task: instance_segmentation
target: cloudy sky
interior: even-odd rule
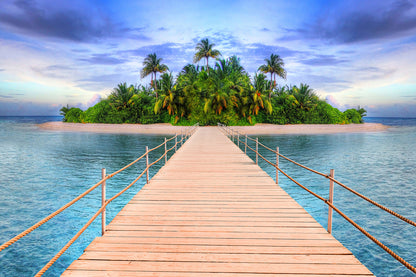
[[[412,0],[332,0],[216,1],[203,1],[79,0],[0,0],[0,115],[57,115],[63,105],[87,107],[109,94],[118,83],[145,84],[149,79],[139,79],[144,56],[155,51],[176,75],[186,63],[191,63],[196,43],[207,37],[224,56],[238,55],[248,72],[253,74],[271,53],[278,54],[283,58],[287,72],[287,80],[279,80],[279,84],[293,84],[306,83],[316,90],[320,96],[341,109],[360,106],[367,108],[369,116],[401,116],[416,117],[416,2]]]

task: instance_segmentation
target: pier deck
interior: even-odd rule
[[[122,210],[107,227],[107,231],[104,236],[96,238],[88,247],[80,258],[72,263],[62,276],[174,276],[257,276],[372,276],[371,272],[364,266],[339,242],[334,238],[260,168],[224,135],[215,127],[209,128],[205,127],[198,130],[151,180]]]

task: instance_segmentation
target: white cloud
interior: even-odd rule
[[[100,102],[100,101],[102,98],[100,94],[94,94],[90,100],[86,103],[87,107],[89,107],[93,106],[99,102]]]
[[[325,99],[327,103],[328,103],[332,106],[339,109],[343,108],[342,106],[336,99],[333,95],[327,95]]]

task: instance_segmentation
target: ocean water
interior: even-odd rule
[[[35,124],[56,120],[60,121],[61,117],[0,117],[0,244],[2,244],[59,208],[99,181],[101,177],[101,168],[106,168],[108,175],[137,158],[145,152],[145,146],[154,147],[164,142],[164,136],[142,135],[125,135],[59,132],[40,130]],[[0,276],[33,276],[66,244],[100,207],[101,191],[99,186],[96,190],[45,224],[10,247],[0,252]],[[59,276],[72,261],[79,257],[92,240],[101,233],[101,221],[99,217],[63,256],[43,276]],[[107,199],[114,195],[135,179],[145,167],[144,160],[107,181]],[[145,184],[145,176],[124,194],[110,204],[107,210],[107,224],[140,189]],[[151,162],[161,155],[164,147],[149,158]],[[163,163],[154,166],[150,172],[151,177]]]
[[[400,118],[367,118],[365,122],[382,123],[390,127],[387,131],[379,132],[320,135],[287,135],[259,137],[259,141],[274,149],[278,145],[280,153],[300,163],[328,175],[331,169],[334,169],[336,179],[373,200],[416,222],[416,119]],[[334,203],[338,208],[382,242],[414,266],[416,266],[416,228],[381,210],[335,184]],[[335,212],[333,222],[333,235],[350,250],[365,265],[377,276],[416,276],[393,258]],[[323,227],[327,228],[327,206],[281,174],[279,174],[279,185],[285,190],[313,216]],[[280,158],[280,167],[297,181],[324,197],[329,198],[329,180],[308,171]],[[275,169],[261,159],[259,163],[274,179]],[[275,161],[275,154],[260,148],[260,152],[270,160]],[[253,161],[255,156],[251,154]]]
[[[164,136],[99,134],[70,132],[59,132],[40,130],[35,124],[60,119],[47,117],[0,117],[0,244],[29,227],[84,191],[100,179],[101,168],[105,167],[109,174],[143,154],[146,145],[153,147],[163,142]],[[416,119],[367,118],[366,122],[380,122],[391,127],[385,132],[320,135],[292,135],[259,137],[260,141],[273,148],[278,145],[281,153],[316,170],[326,173],[335,168],[335,178],[369,197],[411,219],[416,222]],[[0,276],[32,276],[46,264],[56,253],[79,229],[100,206],[100,190],[99,189],[4,251],[0,252]],[[335,185],[335,205],[409,262],[416,266],[416,228],[408,225]],[[340,241],[377,276],[415,276],[411,273],[334,212],[333,234]],[[325,227],[327,220],[327,206],[280,175],[279,184]],[[79,239],[44,276],[58,276],[74,259],[78,258],[94,237],[100,235],[100,220],[96,220]],[[329,180],[300,169],[281,159],[281,167],[297,180],[322,196],[328,197]],[[144,167],[144,163],[140,163],[107,182],[107,197],[112,196],[133,180]],[[145,182],[141,180],[122,197],[111,204],[107,212],[107,224],[128,201],[136,194]],[[260,165],[274,178],[274,169],[260,160]],[[268,159],[275,160],[274,155],[261,151]],[[151,160],[159,156],[160,152],[155,154]],[[152,176],[157,167],[150,172]]]

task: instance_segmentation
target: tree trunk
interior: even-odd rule
[[[272,88],[273,80],[273,74],[271,71],[271,78],[270,83],[271,81],[270,85],[269,100],[271,99]]]
[[[154,84],[155,88],[155,94],[156,98],[158,98],[157,87],[157,80],[156,79],[157,75],[156,74],[158,73],[155,72]]]
[[[208,61],[208,57],[206,57],[207,63],[207,70],[209,76],[209,68]]]

